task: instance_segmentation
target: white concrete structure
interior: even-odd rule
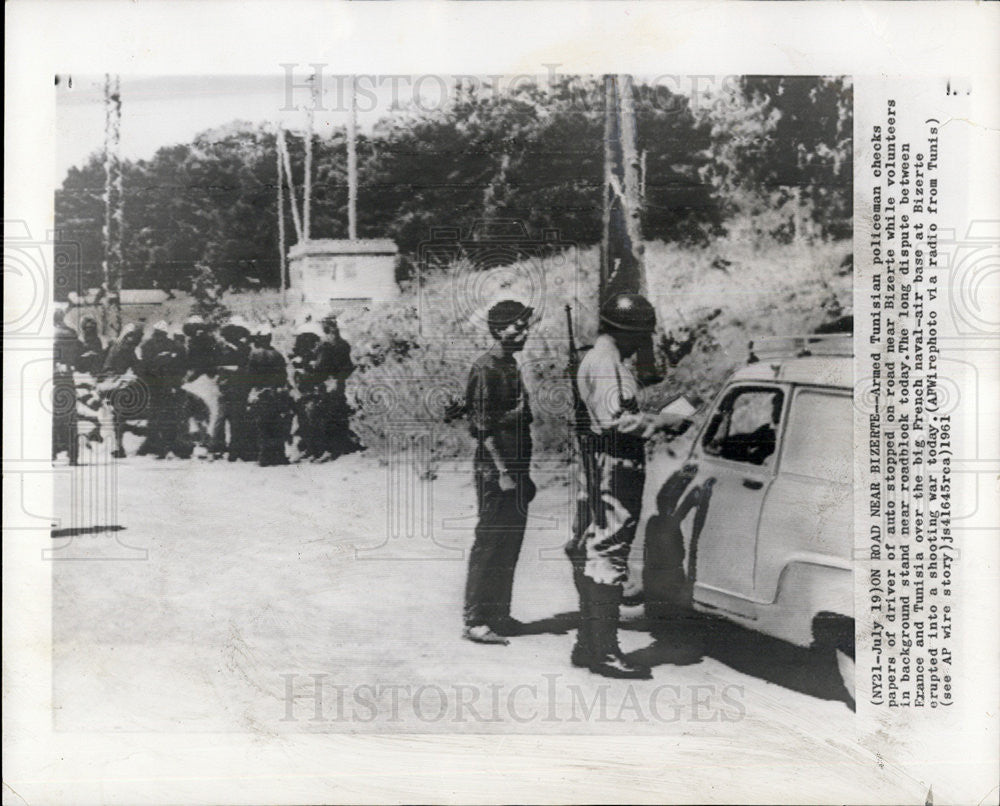
[[[399,289],[394,278],[398,249],[394,242],[388,239],[315,239],[294,245],[289,251],[290,300],[310,306],[342,308],[357,304],[392,301],[399,297]]]

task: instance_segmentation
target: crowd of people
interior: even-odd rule
[[[252,325],[237,315],[217,327],[194,314],[179,327],[158,320],[147,333],[141,324],[128,323],[113,342],[105,345],[94,317],[83,317],[77,331],[66,323],[64,310],[56,311],[53,377],[53,459],[65,451],[71,464],[78,463],[80,419],[94,423],[88,439],[102,441],[99,410],[110,410],[116,459],[125,457],[124,432],[132,429],[144,435],[138,453],[161,457],[190,458],[201,445],[200,456],[231,461],[254,461],[263,466],[288,464],[290,445],[297,460],[327,461],[362,448],[349,426],[352,410],[346,398],[346,381],[354,370],[350,345],[341,337],[336,319],[331,316],[319,322],[307,321],[296,329],[293,347],[288,359],[274,347],[269,324]]]

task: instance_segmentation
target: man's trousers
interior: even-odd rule
[[[492,460],[477,458],[474,463],[474,476],[477,496],[478,518],[473,546],[470,553],[465,598],[464,620],[467,626],[497,623],[510,616],[511,599],[514,573],[524,536],[529,502],[534,496],[535,487],[529,476],[529,468],[525,465],[508,468],[515,482],[515,490],[501,491],[499,484],[499,472]]]

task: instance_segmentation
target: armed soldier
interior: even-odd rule
[[[649,341],[656,325],[655,311],[649,301],[639,294],[622,293],[610,298],[601,308],[599,337],[580,363],[576,380],[585,428],[580,441],[588,507],[581,513],[566,551],[571,561],[580,602],[580,624],[570,662],[606,677],[649,679],[651,670],[624,657],[618,645],[617,630],[623,585],[628,577],[627,564],[640,513],[645,471],[645,440],[658,429],[679,427],[685,419],[671,414],[654,415],[639,410],[637,397],[639,386],[633,371],[624,363]]]
[[[488,313],[488,326],[496,344],[476,360],[470,373],[466,396],[471,432],[477,441],[474,468],[478,513],[474,542],[470,555],[465,596],[464,637],[477,643],[508,644],[507,636],[517,634],[520,625],[510,615],[514,571],[524,537],[528,507],[535,494],[535,486],[529,475],[532,452],[531,424],[532,416],[526,388],[514,355],[523,349],[534,310],[512,299],[495,304]]]

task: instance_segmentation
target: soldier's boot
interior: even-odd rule
[[[593,659],[591,628],[591,619],[588,592],[584,575],[580,569],[574,563],[573,570],[574,583],[578,593],[579,605],[579,620],[576,638],[571,653],[571,664],[576,667],[589,668]]]
[[[632,662],[625,658],[618,645],[617,632],[622,591],[620,586],[597,583],[586,577],[585,582],[588,590],[590,623],[593,651],[591,663],[589,667],[592,672],[607,677],[625,679],[650,679],[652,676],[650,668],[642,664]]]

